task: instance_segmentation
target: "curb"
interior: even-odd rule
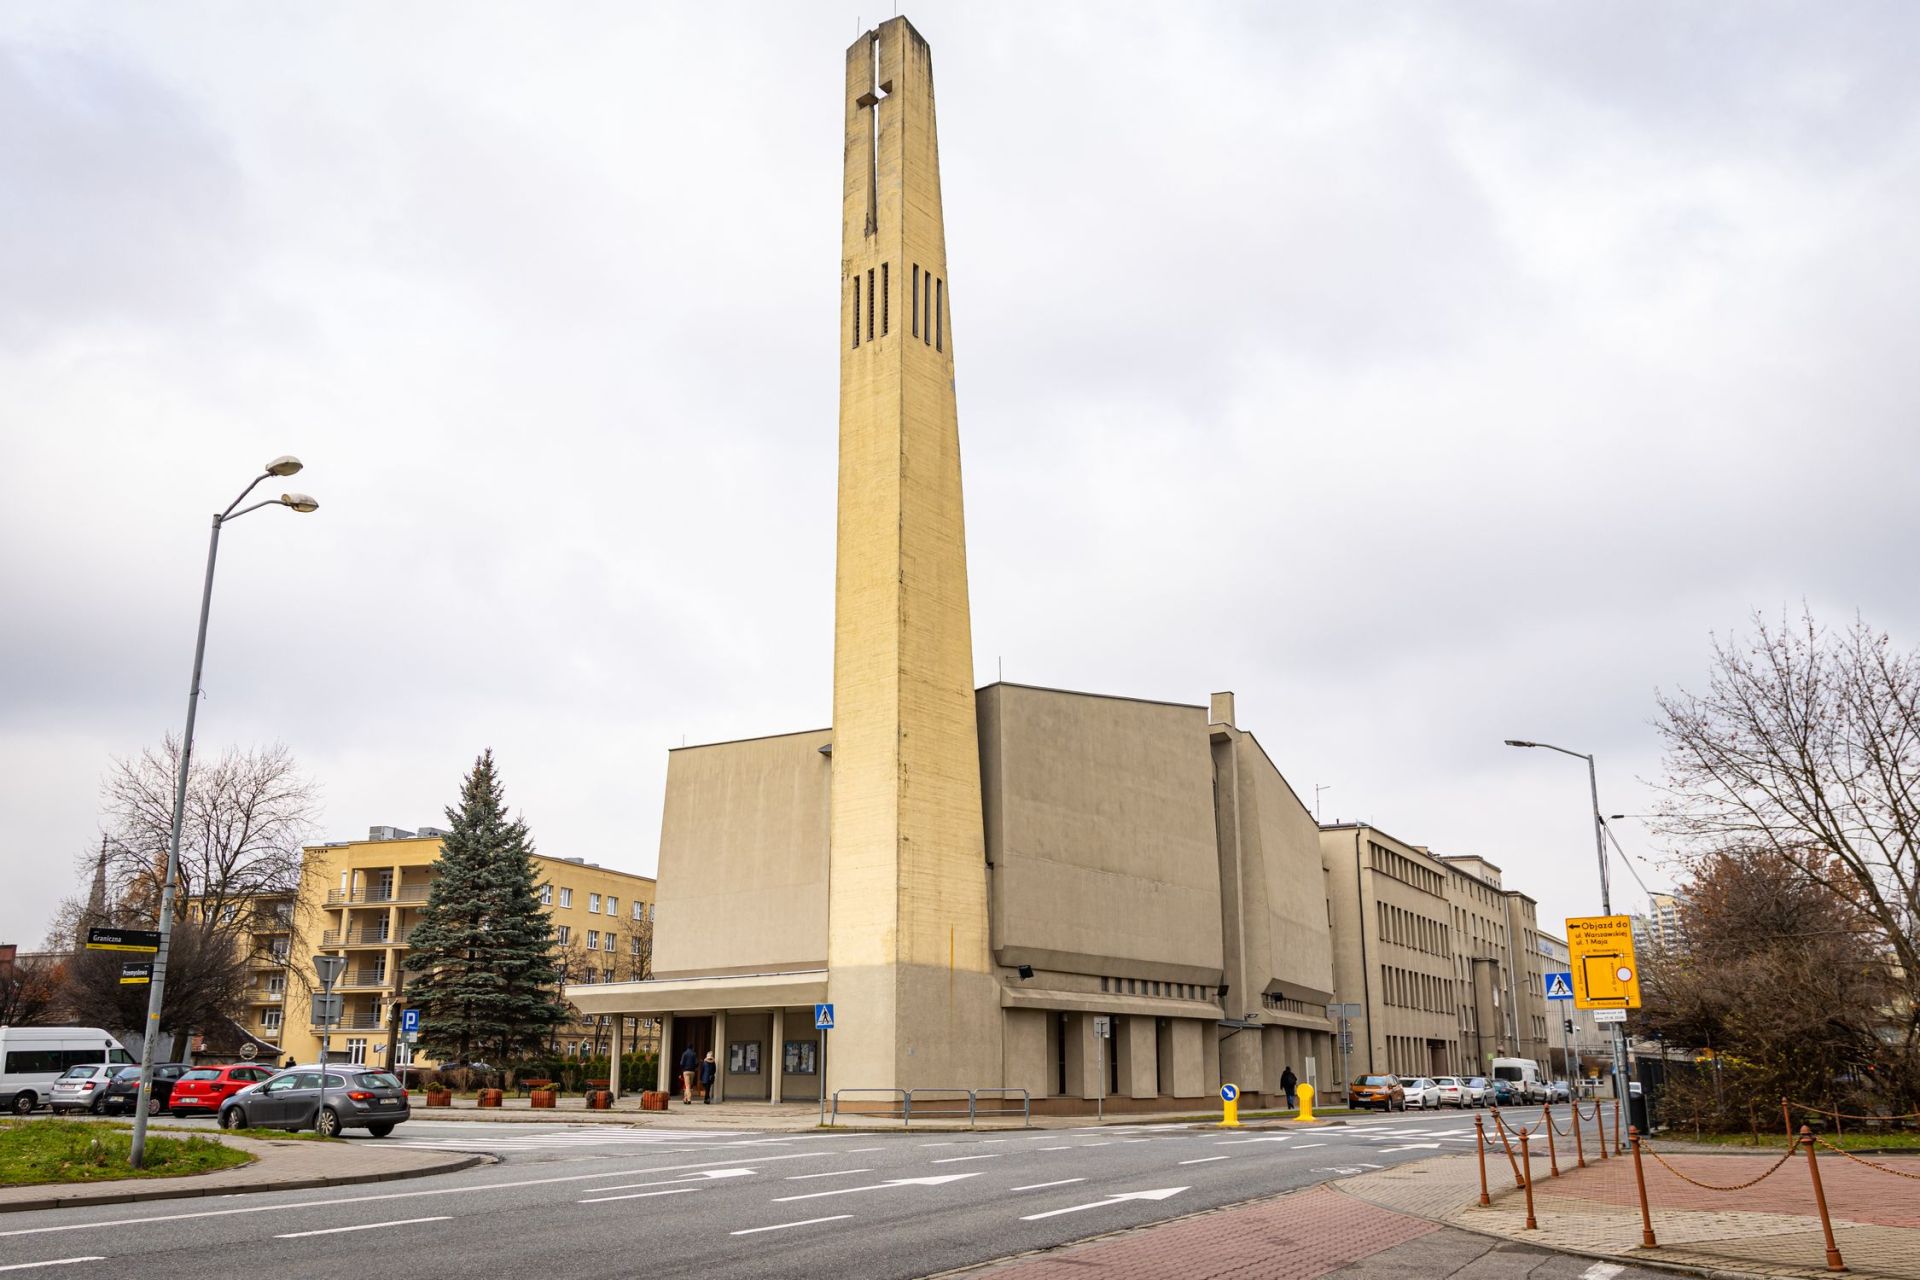
[[[1441,1218],[1379,1204],[1347,1189],[1347,1178],[1324,1184],[1364,1204],[1433,1223],[1444,1228],[1456,1230],[1482,1238],[1533,1249],[1543,1252],[1714,1280],[1781,1280],[1777,1275],[1698,1265],[1636,1254],[1620,1254],[1519,1240],[1511,1236],[1483,1229],[1449,1218]]]
[[[0,1213],[10,1213],[153,1201],[314,1189],[412,1179],[462,1171],[483,1164],[495,1163],[494,1156],[483,1154],[457,1155],[431,1167],[346,1175],[296,1177],[239,1186],[229,1184],[217,1186],[162,1185],[137,1187],[107,1195],[59,1196],[0,1203]]]

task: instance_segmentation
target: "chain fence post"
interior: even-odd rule
[[[1552,1121],[1550,1113],[1550,1104],[1543,1104],[1543,1122],[1549,1138],[1550,1170],[1550,1177],[1556,1178],[1560,1175],[1557,1162],[1556,1129]]]
[[[1615,1120],[1615,1142],[1623,1152],[1625,1148],[1624,1137],[1625,1130],[1622,1120],[1622,1099],[1616,1095],[1614,1100]]]
[[[1476,1134],[1476,1146],[1478,1159],[1480,1188],[1479,1195],[1479,1205],[1484,1206],[1490,1205],[1485,1164],[1486,1143],[1483,1117],[1475,1116]]]
[[[1603,1161],[1609,1158],[1609,1145],[1607,1141],[1604,1125],[1604,1102],[1596,1097],[1595,1102],[1595,1118],[1600,1156]]]
[[[1791,1121],[1789,1101],[1787,1097],[1783,1095],[1781,1101],[1784,1134],[1788,1137],[1790,1148],[1797,1144]]]
[[[1648,1248],[1657,1248],[1657,1240],[1651,1223],[1650,1208],[1646,1188],[1641,1153],[1642,1137],[1635,1128],[1630,1126],[1628,1130],[1634,1164],[1636,1183],[1642,1219],[1643,1231],[1642,1246]]]
[[[1805,1144],[1809,1170],[1824,1235],[1826,1251],[1826,1266],[1829,1271],[1845,1271],[1845,1265],[1835,1241],[1823,1187],[1817,1166],[1816,1145],[1815,1140],[1809,1128],[1803,1124],[1800,1131],[1801,1141]]]
[[[1525,1171],[1526,1230],[1537,1230],[1537,1223],[1535,1214],[1534,1195],[1530,1164],[1530,1132],[1524,1129],[1518,1129],[1516,1134],[1520,1140],[1522,1159]]]
[[[1572,1123],[1575,1139],[1577,1167],[1586,1168],[1581,1130],[1582,1119],[1577,1098],[1572,1103]]]

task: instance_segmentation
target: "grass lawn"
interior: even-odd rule
[[[57,1119],[0,1123],[0,1186],[95,1182],[129,1178],[171,1176],[208,1172],[248,1164],[254,1158],[247,1153],[203,1136],[180,1138],[149,1135],[143,1170],[132,1170],[128,1164],[131,1136],[128,1129],[98,1124],[77,1124]]]
[[[1829,1132],[1818,1135],[1828,1142],[1844,1150],[1920,1151],[1920,1133],[1909,1131],[1875,1131],[1869,1127],[1837,1134]],[[1670,1141],[1689,1142],[1733,1148],[1752,1148],[1756,1145],[1752,1133],[1728,1134],[1704,1133],[1697,1138],[1688,1130],[1677,1126],[1657,1136]],[[1787,1144],[1787,1137],[1781,1132],[1761,1132],[1758,1146],[1778,1150]]]

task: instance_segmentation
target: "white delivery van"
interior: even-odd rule
[[[1498,1057],[1492,1060],[1492,1075],[1495,1079],[1507,1081],[1521,1101],[1529,1103],[1545,1102],[1548,1098],[1548,1089],[1540,1074],[1538,1064],[1532,1060]]]
[[[72,1066],[98,1063],[129,1064],[134,1060],[120,1042],[102,1029],[77,1027],[22,1027],[0,1026],[0,1106],[24,1116],[47,1101],[52,1083]]]

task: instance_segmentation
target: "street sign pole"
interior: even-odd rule
[[[323,992],[320,1024],[322,1029],[320,1065],[323,1069],[328,1065],[330,1048],[330,1031],[338,1017],[333,992],[334,985],[347,963],[345,957],[320,954],[314,956],[312,962],[316,975],[321,981]]]

